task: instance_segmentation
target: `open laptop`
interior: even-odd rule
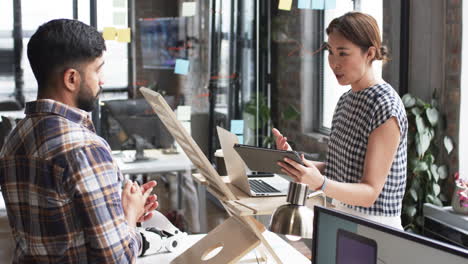
[[[236,135],[220,127],[216,127],[223,152],[227,172],[232,184],[251,196],[279,196],[287,194],[289,186],[289,181],[278,175],[275,175],[271,177],[248,177],[246,171],[246,166],[244,162],[237,152],[234,150],[233,146],[238,143],[238,139]]]

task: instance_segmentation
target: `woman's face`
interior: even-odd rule
[[[369,80],[369,71],[371,71],[371,62],[370,51],[362,52],[359,46],[356,45],[347,39],[340,33],[335,30],[328,35],[328,47],[329,53],[328,58],[329,64],[337,79],[340,85],[350,85],[354,86],[357,84],[366,84]]]

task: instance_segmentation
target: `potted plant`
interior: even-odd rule
[[[260,147],[270,147],[274,142],[274,137],[270,134],[272,122],[271,117],[271,110],[267,102],[267,97],[260,95],[258,102],[254,96],[253,99],[246,103],[244,111],[244,115],[249,115],[250,118],[246,117],[243,119],[247,120],[251,120],[246,122],[249,128],[254,129],[262,129],[266,134],[260,142]],[[283,120],[296,120],[300,118],[300,112],[292,105],[288,105],[285,110],[280,113],[280,118]],[[255,125],[254,117],[258,112],[258,120],[259,124]],[[257,109],[257,102],[259,107]]]
[[[403,199],[402,218],[403,227],[408,231],[417,233],[421,233],[423,224],[423,207],[424,203],[429,203],[441,206],[449,201],[445,195],[441,191],[441,186],[445,181],[448,174],[448,167],[438,160],[439,148],[438,144],[440,137],[437,132],[441,119],[439,112],[436,107],[434,99],[431,104],[424,101],[409,94],[402,96],[402,100],[405,106],[408,119],[408,157],[407,180],[406,192]],[[452,140],[448,137],[443,137],[444,147],[449,155],[453,148]]]

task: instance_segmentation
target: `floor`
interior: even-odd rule
[[[160,205],[158,209],[159,211],[167,216],[169,220],[178,227],[189,233],[197,233],[192,231],[187,227],[191,226],[190,221],[185,215],[183,210],[179,211],[175,210],[177,204],[174,200],[175,195],[171,195],[171,189],[166,179],[160,176],[155,178],[158,183],[153,192],[158,195],[158,200]],[[207,198],[207,219],[208,231],[212,230],[226,219],[229,217],[226,211],[210,199]],[[306,243],[310,244],[312,240],[303,241],[303,240],[295,242],[286,240],[295,248],[309,259],[311,259],[311,252],[310,248]]]

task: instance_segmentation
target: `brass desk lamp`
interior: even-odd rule
[[[313,220],[314,214],[312,210],[305,206],[306,200],[318,195],[322,195],[324,200],[324,206],[326,205],[326,201],[323,191],[318,191],[308,195],[308,186],[302,183],[290,182],[287,198],[288,203],[277,208],[272,215],[269,227],[269,230],[275,233],[286,235],[287,238],[294,241],[303,238],[312,239],[313,229]]]

